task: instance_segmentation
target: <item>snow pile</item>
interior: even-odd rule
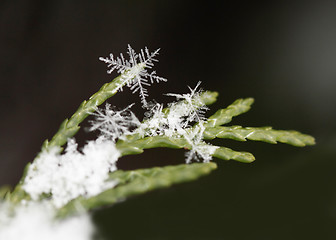
[[[23,185],[23,189],[31,196],[33,200],[38,200],[41,194],[51,194],[51,200],[56,208],[62,207],[70,201],[80,196],[91,197],[96,195],[109,188],[113,187],[118,183],[115,181],[108,181],[109,173],[116,170],[116,161],[121,156],[119,152],[112,141],[106,141],[99,138],[95,141],[91,141],[82,149],[82,153],[77,150],[77,145],[74,140],[70,140],[64,154],[60,154],[60,148],[53,148],[48,151],[43,151],[30,167],[27,176]]]
[[[6,204],[0,203],[0,239],[7,240],[91,240],[94,232],[94,228],[89,215],[84,214],[66,219],[63,219],[58,221],[54,219],[55,213],[52,207],[42,203],[16,206],[15,208],[15,212],[11,212],[10,207]]]

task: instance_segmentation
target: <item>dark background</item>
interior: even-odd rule
[[[108,239],[266,239],[336,239],[336,227],[336,124],[336,1],[280,1],[250,2],[238,1],[74,1],[69,0],[51,1],[13,1],[0,2],[0,184],[15,184],[21,175],[24,165],[36,156],[44,139],[51,138],[64,118],[71,116],[81,102],[99,89],[101,85],[115,77],[106,74],[106,65],[98,61],[98,57],[125,52],[128,42],[136,50],[147,46],[152,50],[161,48],[159,62],[155,68],[160,76],[168,78],[169,82],[155,85],[149,89],[150,96],[160,102],[166,102],[172,100],[161,95],[169,92],[180,93],[187,92],[187,85],[193,87],[200,80],[204,89],[215,90],[220,93],[219,101],[212,108],[225,107],[239,97],[253,97],[257,100],[249,113],[235,119],[233,123],[248,126],[261,126],[270,125],[278,129],[294,129],[316,136],[317,145],[309,148],[296,148],[291,146],[249,142],[218,141],[219,144],[254,153],[257,159],[253,164],[216,161],[219,166],[217,171],[195,182],[183,184],[130,199],[113,207],[95,213],[94,217],[101,232]],[[145,154],[121,159],[118,167],[126,169],[184,163],[183,150],[149,150]],[[134,109],[140,114],[139,99],[126,90],[111,99],[110,103],[122,108],[134,101],[138,104]],[[82,130],[76,139],[83,142],[87,135]]]

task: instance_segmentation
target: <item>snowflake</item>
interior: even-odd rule
[[[167,126],[167,119],[165,115],[162,111],[163,109],[163,105],[158,103],[147,106],[149,110],[145,114],[145,121],[142,122],[139,127],[136,131],[141,137],[150,136],[165,135],[165,130]]]
[[[91,126],[90,131],[99,130],[102,136],[107,139],[111,140],[115,143],[117,139],[122,138],[132,133],[130,129],[140,125],[140,122],[134,114],[134,113],[129,110],[133,105],[133,103],[124,109],[120,111],[113,110],[110,105],[106,103],[105,110],[101,110],[97,109],[95,113],[91,113],[97,118],[93,121],[91,121]]]
[[[181,101],[170,103],[169,106],[169,110],[163,110],[162,104],[154,104],[150,107],[148,107],[149,111],[145,114],[147,118],[144,122],[140,125],[139,130],[141,136],[147,135],[148,136],[164,135],[170,137],[178,135],[184,135],[184,128],[190,127],[190,123],[203,121],[205,120],[204,113],[207,108],[201,100],[200,95],[201,91],[196,91],[200,84],[200,81],[194,89],[189,88],[192,93],[186,94],[174,94],[170,93],[165,95],[177,97],[176,98]]]
[[[203,122],[199,122],[196,126],[192,128],[186,129],[184,136],[184,137],[190,145],[191,147],[190,151],[186,152],[185,157],[186,155],[186,163],[191,163],[192,159],[194,159],[197,161],[203,160],[203,162],[209,162],[212,158],[212,156],[218,147],[207,143],[203,140],[203,134],[205,130],[205,128]]]
[[[203,160],[204,162],[208,162],[212,159],[212,155],[218,147],[210,145],[203,140],[203,135],[205,128],[204,124],[206,121],[204,114],[207,109],[201,98],[201,91],[197,90],[201,82],[199,82],[194,89],[190,88],[190,93],[184,94],[168,94],[166,95],[175,97],[180,101],[169,104],[169,108],[164,110],[162,104],[154,104],[149,108],[149,112],[146,113],[146,120],[142,122],[136,131],[141,137],[150,136],[166,136],[170,138],[184,138],[190,147],[190,151],[186,153],[186,163],[190,163],[194,159],[198,161]],[[194,122],[198,123],[193,128],[191,124]]]
[[[205,121],[206,119],[204,116],[205,111],[208,109],[202,101],[200,97],[202,90],[197,90],[201,83],[202,82],[198,82],[195,88],[193,89],[188,86],[190,93],[184,94],[176,94],[170,93],[165,95],[169,96],[173,96],[177,98],[181,102],[177,103],[172,103],[170,106],[170,112],[168,118],[174,119],[175,118],[184,118],[181,124],[183,128],[187,127],[192,122],[196,122]]]
[[[122,53],[119,57],[114,58],[113,53],[107,58],[100,57],[99,59],[107,64],[109,69],[107,72],[110,74],[115,70],[121,74],[122,82],[120,89],[126,84],[131,89],[133,93],[138,92],[142,103],[145,108],[147,105],[146,97],[148,96],[148,92],[145,86],[150,86],[154,82],[167,81],[167,79],[157,76],[155,71],[148,72],[147,69],[151,69],[154,65],[154,63],[159,61],[154,57],[159,54],[159,48],[151,54],[146,46],[144,50],[142,48],[138,55],[130,45],[128,45],[128,50],[129,60],[125,60],[125,59]]]

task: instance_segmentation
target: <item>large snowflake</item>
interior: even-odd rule
[[[148,69],[150,69],[154,66],[154,62],[158,62],[159,61],[155,58],[159,53],[160,48],[151,53],[146,46],[144,50],[142,48],[138,54],[137,54],[132,47],[128,44],[128,51],[129,59],[127,61],[121,53],[119,57],[114,58],[113,54],[106,58],[100,57],[99,59],[107,64],[109,68],[107,72],[110,74],[115,70],[120,73],[124,84],[120,85],[122,86],[126,84],[131,89],[133,93],[138,92],[142,103],[145,108],[147,105],[146,97],[148,96],[148,92],[145,87],[150,85],[155,82],[167,81],[167,79],[160,77],[156,75],[156,71],[149,72]]]

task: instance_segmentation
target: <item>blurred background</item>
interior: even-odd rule
[[[299,148],[280,144],[273,145],[257,142],[237,142],[220,140],[215,143],[238,150],[251,151],[258,158],[253,164],[214,160],[220,165],[217,171],[199,180],[132,198],[125,202],[94,213],[94,218],[101,233],[106,239],[198,239],[259,239],[336,239],[336,124],[336,1],[247,1],[137,1],[133,0],[115,1],[110,0],[88,1],[61,0],[57,1],[3,0],[0,4],[0,185],[17,183],[25,165],[36,156],[43,141],[52,137],[62,121],[76,110],[79,104],[117,75],[106,75],[106,65],[97,59],[102,55],[125,53],[128,43],[137,51],[146,46],[152,51],[161,47],[159,61],[155,68],[159,76],[168,78],[168,82],[153,85],[149,90],[150,97],[159,102],[168,102],[173,100],[162,93],[184,93],[201,81],[203,89],[219,91],[220,97],[208,115],[242,97],[254,97],[256,101],[251,111],[234,119],[232,123],[247,126],[272,126],[277,129],[295,129],[316,137],[317,145],[313,147]],[[155,149],[147,151],[142,155],[123,158],[118,162],[121,169],[131,169],[184,163],[184,150]],[[121,109],[133,102],[137,103],[134,109],[140,119],[143,114],[138,97],[126,89],[108,101]],[[83,143],[93,135],[85,133],[85,124],[76,139]]]

